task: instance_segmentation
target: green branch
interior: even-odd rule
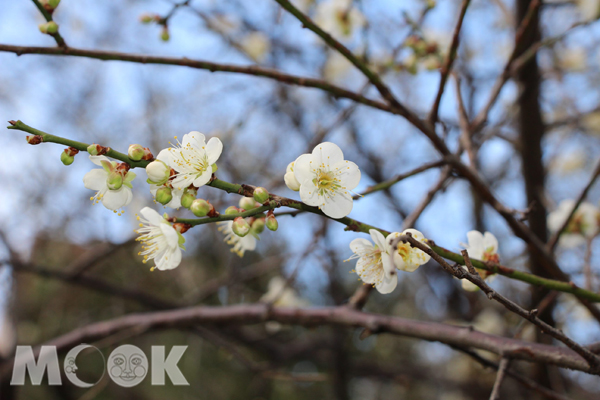
[[[222,215],[218,217],[193,219],[177,218],[175,222],[185,223],[194,226],[216,222],[233,220],[237,217],[250,217],[280,207],[285,207],[308,212],[328,218],[345,225],[347,230],[358,232],[368,233],[372,228],[387,236],[390,232],[381,229],[348,217],[336,219],[327,216],[319,208],[307,205],[300,201],[279,196],[272,194],[269,203],[255,209],[232,215]],[[487,263],[477,260],[471,260],[475,267],[481,269],[502,275],[506,277],[553,290],[573,294],[578,297],[593,302],[600,302],[600,294],[579,288],[571,282],[566,282],[544,278],[497,264]],[[49,134],[31,127],[19,121],[10,121],[11,125],[8,129],[18,130],[41,136],[44,142],[51,142],[73,147],[87,152],[88,144],[67,139]],[[255,187],[251,185],[229,183],[215,178],[207,185],[217,189],[244,196],[252,197]],[[442,257],[460,264],[464,265],[464,259],[461,255],[440,247],[429,241],[429,245],[433,251]],[[129,159],[127,155],[111,149],[106,155],[127,163],[133,168],[146,166],[149,161],[142,161],[136,162]],[[411,177],[420,168],[405,174]],[[441,161],[423,166],[431,168]],[[376,190],[381,190],[385,188],[375,185]],[[387,181],[392,184],[391,183],[399,178]]]
[[[45,18],[47,22],[49,22],[53,21],[53,18],[51,13],[47,10],[44,7],[38,0],[32,0],[35,5],[44,17]],[[55,40],[58,46],[65,48],[67,47],[67,45],[65,41],[62,37],[59,32],[57,32],[53,34],[50,34]]]

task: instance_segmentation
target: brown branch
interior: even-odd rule
[[[560,341],[577,353],[588,362],[591,369],[596,373],[600,372],[599,366],[600,360],[597,356],[588,349],[580,345],[565,335],[562,331],[551,326],[537,317],[537,310],[528,311],[524,309],[517,304],[490,288],[481,277],[478,273],[469,272],[472,271],[476,272],[473,266],[466,250],[462,252],[468,271],[458,265],[452,266],[436,253],[428,246],[413,238],[411,234],[406,234],[395,239],[391,245],[394,250],[400,241],[407,242],[412,246],[420,249],[432,257],[445,270],[454,276],[459,279],[466,279],[473,283],[477,286],[487,295],[490,300],[495,300],[504,306],[505,308],[538,326],[542,332]],[[508,357],[508,355],[502,354],[504,356]]]
[[[324,307],[316,309],[274,308],[259,304],[240,305],[217,307],[201,306],[178,310],[133,314],[85,326],[74,330],[44,344],[56,346],[59,352],[70,348],[75,344],[84,343],[100,339],[122,330],[138,326],[144,326],[148,329],[184,328],[198,324],[221,326],[247,325],[274,321],[282,323],[310,327],[325,325],[366,328],[375,333],[388,333],[431,341],[438,341],[450,345],[477,348],[516,359],[532,362],[546,363],[589,373],[596,373],[583,358],[570,349],[490,335],[467,328],[439,323],[417,321],[396,317],[361,312],[344,306],[332,307]],[[13,365],[10,359],[7,365]],[[37,355],[39,346],[34,351]]]
[[[87,50],[70,47],[66,48],[39,47],[29,46],[19,46],[0,44],[0,52],[9,52],[19,55],[30,54],[81,57],[102,60],[120,61],[137,63],[182,66],[197,69],[207,70],[211,72],[220,72],[237,73],[268,78],[287,84],[322,89],[337,98],[346,98],[371,107],[401,115],[397,110],[380,101],[372,100],[359,94],[331,84],[323,80],[286,74],[276,70],[257,66],[241,66],[226,64],[220,64],[207,61],[184,58],[165,57],[96,50]]]
[[[510,363],[510,358],[502,358],[500,362],[495,382],[493,388],[492,392],[489,399],[492,400],[500,400],[500,388],[506,374],[508,370]]]
[[[457,23],[454,30],[451,45],[443,66],[440,73],[440,82],[434,103],[428,118],[428,122],[432,125],[437,122],[440,103],[444,92],[445,86],[454,62],[459,44],[459,36],[467,10],[471,0],[463,0]]]

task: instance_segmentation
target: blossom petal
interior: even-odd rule
[[[496,237],[491,233],[486,231],[483,238],[484,248],[486,252],[490,249],[491,253],[497,253],[498,251],[498,241]]]
[[[325,204],[320,207],[324,214],[332,218],[337,219],[342,218],[348,215],[352,211],[353,205],[353,200],[349,192],[337,193],[333,196],[325,200]],[[301,190],[302,191],[304,185],[302,185]]]
[[[345,160],[342,151],[336,144],[329,142],[323,142],[315,147],[312,152],[312,154],[314,157],[314,162],[318,165],[324,164],[328,166],[332,166]]]
[[[321,205],[322,201],[318,193],[318,189],[311,179],[307,179],[302,182],[300,188],[299,192],[301,200],[306,204],[312,206],[317,206]]]
[[[361,177],[361,173],[358,166],[353,162],[344,160],[344,161],[337,163],[333,166],[332,165],[332,170],[336,172],[337,177],[343,182],[343,186],[348,190],[352,190],[357,187],[360,181]]]
[[[351,241],[349,246],[353,253],[361,255],[362,254],[366,252],[369,252],[373,250],[373,245],[369,240],[362,238],[357,238]]]
[[[200,187],[208,183],[210,180],[212,176],[212,169],[210,168],[205,171],[198,177],[194,179],[193,183],[195,187]]]
[[[215,163],[216,163],[222,153],[223,145],[219,138],[213,136],[206,145],[206,152],[208,159],[208,163],[211,167]]]
[[[312,180],[314,177],[314,173],[312,164],[313,162],[313,158],[312,154],[303,154],[297,158],[294,162],[294,174],[297,180],[301,184],[307,180]]]
[[[140,212],[144,218],[148,221],[150,225],[154,226],[158,226],[165,221],[163,217],[155,210],[149,207],[144,207]]]
[[[102,204],[107,208],[111,210],[117,210],[122,207],[126,206],[131,200],[133,196],[129,196],[131,191],[129,188],[123,186],[118,190],[107,190],[102,199]]]
[[[183,136],[182,143],[182,147],[186,148],[188,145],[196,148],[197,149],[203,150],[206,144],[205,139],[205,135],[197,131],[192,131]]]
[[[160,151],[156,159],[161,161],[168,165],[170,167],[175,169],[175,165],[176,167],[177,165],[175,162],[175,152],[176,150],[172,148],[168,148]]]
[[[181,249],[177,248],[173,249],[170,249],[164,252],[161,258],[157,261],[155,258],[156,268],[160,270],[170,270],[176,268],[180,263],[182,258],[182,254]]]
[[[177,232],[171,225],[166,223],[163,223],[159,225],[159,226],[166,240],[169,247],[169,248],[173,248],[178,247],[179,238],[177,234]]]
[[[98,191],[106,187],[106,181],[108,176],[107,172],[102,169],[93,169],[87,173],[83,178],[84,186],[88,189]]]
[[[110,162],[110,160],[106,157],[101,155],[97,156],[90,155],[89,158],[93,163],[99,166],[102,166],[102,161],[105,161]]]
[[[390,292],[394,291],[398,283],[398,279],[396,274],[393,275],[389,276],[385,276],[383,280],[382,279],[380,283],[376,284],[376,288],[380,293],[385,294],[392,293]]]
[[[373,241],[378,247],[381,250],[385,252],[387,248],[386,241],[386,240],[382,233],[375,229],[371,229],[370,228],[369,233]]]

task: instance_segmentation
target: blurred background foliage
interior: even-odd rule
[[[83,153],[67,168],[58,161],[62,146],[47,144],[29,148],[21,132],[5,131],[0,148],[0,224],[4,239],[0,294],[3,302],[2,351],[8,357],[16,344],[39,344],[86,324],[131,313],[199,304],[220,305],[257,302],[266,293],[271,277],[294,276],[293,287],[310,306],[344,304],[361,283],[351,271],[355,264],[342,262],[351,255],[349,241],[363,235],[344,231],[341,226],[313,215],[280,216],[278,232],[263,233],[256,250],[240,258],[231,252],[214,225],[189,230],[184,262],[174,271],[151,273],[138,256],[134,238],[135,216],[144,205],[154,206],[142,171],[134,183],[134,199],[121,217],[98,205],[92,207],[81,177],[94,166]],[[130,143],[140,143],[157,153],[176,137],[195,130],[220,138],[224,145],[217,176],[228,181],[262,186],[279,195],[297,197],[283,183],[286,165],[321,141],[335,141],[364,174],[357,191],[438,158],[427,139],[402,118],[333,97],[319,90],[288,86],[262,78],[174,67],[56,57],[0,53],[0,120],[18,119],[49,133],[125,151]],[[132,389],[120,388],[107,378],[87,391],[66,383],[61,387],[27,385],[16,390],[16,398],[99,399],[121,398],[242,399],[388,399],[483,399],[489,396],[496,373],[444,345],[385,335],[359,339],[360,332],[329,327],[311,329],[269,325],[221,328],[205,326],[187,331],[131,332],[96,343],[107,353],[123,342],[136,345],[148,353],[151,345],[189,345],[180,365],[191,386],[151,386],[149,379]],[[180,4],[165,0],[79,1],[63,0],[54,15],[62,35],[72,47],[191,58],[243,65],[256,64],[304,76],[317,77],[376,97],[362,75],[273,1],[191,0]],[[576,197],[589,179],[600,152],[599,27],[592,21],[538,52],[542,86],[540,99],[546,131],[541,147],[547,176],[544,197],[550,211],[563,199]],[[421,115],[428,113],[439,84],[439,62],[447,51],[461,2],[453,0],[401,2],[365,0],[352,3],[351,31],[339,31],[341,41],[378,71],[402,101]],[[356,202],[351,217],[396,232],[438,182],[440,188],[414,225],[429,238],[456,252],[470,230],[490,231],[498,237],[502,264],[527,270],[527,249],[497,214],[481,201],[464,180],[450,175],[439,181],[443,170],[433,169]],[[520,321],[488,301],[480,292],[470,293],[432,262],[412,274],[400,273],[400,285],[390,296],[373,292],[365,309],[376,313],[471,326],[488,333],[513,336]],[[515,5],[511,0],[473,1],[466,15],[456,65],[468,114],[473,117],[484,104],[514,45]],[[522,211],[528,207],[522,174],[517,118],[517,86],[509,81],[492,111],[488,124],[477,139],[479,171],[505,205]],[[52,38],[37,31],[43,17],[29,0],[2,3],[1,44],[54,46]],[[557,325],[583,344],[600,340],[598,324],[568,295],[559,295],[553,314]],[[560,35],[577,22],[591,18],[581,2],[549,1],[541,6],[541,29],[544,39]],[[600,388],[596,377],[548,367],[553,388],[581,399],[597,398]],[[460,135],[455,86],[449,81],[439,114],[447,144],[454,149]],[[298,0],[294,2],[326,28],[336,29],[336,12],[327,1]],[[558,249],[558,262],[576,283],[583,286],[583,248]],[[523,305],[531,304],[529,286],[499,277],[491,286]],[[205,186],[199,192],[220,210],[238,203],[238,197]],[[513,382],[503,388],[506,398],[532,398],[530,392]],[[410,38],[421,38],[430,49],[425,57],[410,47]],[[598,273],[598,240],[592,247],[592,271]],[[600,187],[594,186],[587,198],[598,205]],[[535,341],[534,327],[527,326],[522,337]],[[530,374],[531,364],[514,364],[513,369]],[[11,251],[22,260],[19,267],[8,262]],[[168,16],[167,29],[154,20]]]

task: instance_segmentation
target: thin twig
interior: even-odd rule
[[[492,400],[500,400],[500,388],[510,364],[510,358],[502,358],[500,362],[499,367],[493,389],[489,399]]]

